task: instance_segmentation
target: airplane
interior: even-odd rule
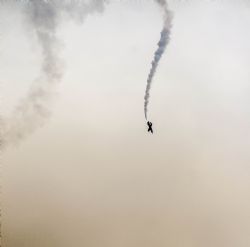
[[[153,135],[152,123],[148,121],[147,123],[148,127],[148,132],[151,132]]]

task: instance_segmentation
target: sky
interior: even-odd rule
[[[0,11],[0,57],[1,119],[4,124],[24,131],[25,135],[15,139],[12,134],[6,135],[8,145],[1,152],[2,247],[63,247],[74,246],[97,247],[134,247],[164,246],[179,247],[225,247],[248,247],[250,243],[250,167],[249,145],[250,141],[250,84],[249,59],[250,49],[250,3],[246,1],[207,1],[203,0],[169,1],[169,8],[174,14],[171,40],[161,60],[152,84],[148,115],[149,120],[153,122],[154,134],[148,134],[143,109],[147,75],[159,39],[163,21],[161,8],[153,1],[114,1],[89,14],[82,20],[76,15],[77,9],[71,10],[72,16],[65,14],[57,24],[56,35],[56,52],[61,73],[60,82],[54,83],[46,105],[46,112],[43,119],[33,126],[29,122],[37,119],[35,114],[23,122],[14,123],[18,107],[38,79],[44,79],[41,69],[44,51],[24,8],[25,3],[2,1]]]

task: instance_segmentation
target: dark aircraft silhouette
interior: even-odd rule
[[[148,121],[147,123],[148,127],[148,132],[151,132],[153,135],[152,123]]]

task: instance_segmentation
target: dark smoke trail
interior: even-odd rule
[[[165,50],[167,45],[169,42],[170,34],[172,23],[172,14],[168,9],[168,5],[166,1],[164,0],[155,0],[163,7],[164,11],[164,24],[162,32],[161,30],[161,35],[160,40],[158,43],[158,48],[154,54],[154,58],[151,64],[152,64],[147,80],[147,84],[144,99],[144,110],[145,118],[147,119],[148,104],[149,102],[151,84],[157,68],[159,62]]]
[[[21,1],[18,2],[20,9],[24,10],[28,26],[34,30],[41,48],[43,61],[42,62],[41,74],[34,82],[29,90],[27,95],[19,104],[8,119],[3,119],[1,123],[1,132],[0,141],[3,147],[10,143],[16,143],[21,140],[36,129],[43,124],[50,114],[49,108],[56,84],[61,81],[63,73],[63,69],[61,61],[59,58],[59,47],[56,35],[57,27],[61,19],[63,13],[67,13],[70,17],[83,21],[87,14],[95,12],[101,12],[104,8],[104,0],[83,1],[71,0],[30,0],[25,3]]]

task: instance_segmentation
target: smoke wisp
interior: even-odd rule
[[[151,84],[158,66],[158,64],[163,54],[170,39],[170,35],[172,23],[172,12],[169,11],[167,2],[164,0],[157,0],[157,4],[158,3],[163,7],[164,13],[164,24],[161,33],[160,41],[158,43],[158,47],[156,51],[155,52],[153,60],[151,64],[151,68],[147,79],[147,84],[144,99],[144,109],[145,119],[147,119],[148,105],[149,104],[150,92]]]
[[[24,13],[27,26],[35,32],[42,51],[42,63],[40,75],[38,77],[32,84],[28,92],[26,97],[22,99],[9,117],[1,120],[1,143],[4,147],[10,143],[17,143],[31,133],[40,126],[42,126],[47,118],[50,114],[49,108],[56,84],[61,81],[63,74],[63,68],[59,53],[59,45],[56,33],[58,25],[62,19],[63,14],[67,14],[69,17],[82,22],[87,15],[96,12],[101,12],[104,8],[104,0],[86,1],[49,0],[51,1],[41,0],[35,0],[26,2],[18,1],[16,3]],[[3,7],[8,2],[2,3]]]

